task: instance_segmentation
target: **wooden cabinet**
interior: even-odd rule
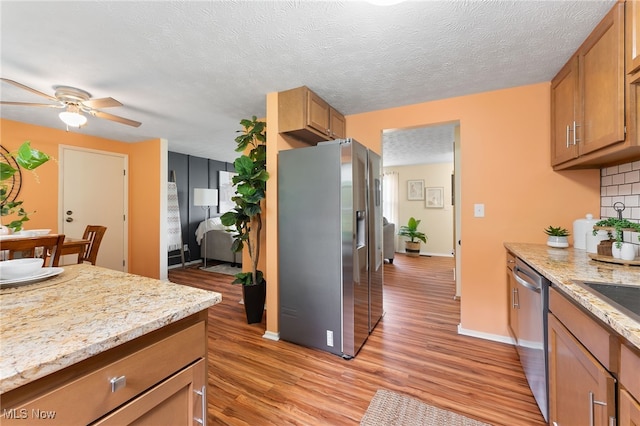
[[[507,275],[508,291],[507,300],[508,298],[508,321],[510,333],[514,340],[517,340],[518,328],[518,321],[519,301],[518,288],[517,283],[514,278],[512,272],[515,265],[515,257],[511,252],[507,252],[507,267],[506,271]]]
[[[640,426],[640,352],[624,345],[621,347],[620,366],[620,373],[619,378],[620,382],[619,399],[619,420],[618,424]]]
[[[625,29],[626,55],[626,71],[628,74],[632,74],[640,69],[640,1],[633,0],[633,1],[630,0],[625,2]]]
[[[345,138],[346,134],[345,120],[344,116],[306,86],[281,92],[278,95],[278,117],[279,132],[291,135],[303,141],[313,144],[323,141]]]
[[[128,424],[135,421],[139,424],[193,424],[194,419],[201,419],[206,406],[206,311],[205,311],[133,340],[2,395],[2,408],[0,420],[3,425],[26,424],[24,420],[36,420],[39,415],[54,415],[46,420],[48,425],[87,424],[98,421],[102,424]]]
[[[549,374],[550,408],[549,424],[563,426],[601,425],[605,426],[610,425],[610,418],[615,422],[616,414],[615,379],[560,322],[553,314],[549,314]]]
[[[617,3],[588,37],[568,63],[551,82],[551,163],[556,170],[586,164],[581,160],[584,156],[586,162],[599,163],[598,157],[589,154],[625,140],[625,80],[624,57],[624,3]]]

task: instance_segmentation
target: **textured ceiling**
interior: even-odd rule
[[[91,117],[87,125],[78,132],[131,142],[161,137],[167,139],[171,151],[226,161],[236,158],[234,138],[240,118],[265,115],[265,94],[307,85],[345,115],[492,90],[549,81],[616,1],[411,1],[387,7],[356,1],[49,1],[0,1],[1,75],[52,95],[54,85],[67,85],[84,89],[97,98],[110,96],[125,104],[105,111],[144,123],[139,129]],[[63,129],[55,109],[3,106],[0,111],[3,118]],[[4,83],[0,85],[2,101],[40,102],[44,99]]]

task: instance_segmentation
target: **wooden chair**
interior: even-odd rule
[[[58,266],[61,252],[61,248],[64,242],[65,234],[49,234],[51,235],[42,236],[19,238],[4,241],[0,241],[0,251],[6,251],[7,255],[4,259],[14,259],[16,253],[21,253],[17,258],[34,257],[44,257],[44,262],[43,266]],[[43,250],[36,250],[40,248]]]
[[[93,225],[87,225],[87,226],[84,232],[83,239],[90,240],[90,244],[86,246],[84,253],[80,254],[78,259],[78,263],[84,263],[85,261],[89,262],[95,266],[99,248],[104,235],[108,227],[103,226]]]

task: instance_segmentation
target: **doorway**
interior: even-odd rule
[[[107,230],[101,243],[96,265],[107,268],[126,272],[129,266],[126,264],[128,235],[127,231],[128,217],[127,213],[128,199],[128,157],[123,154],[78,148],[69,146],[60,146],[60,154],[59,229],[68,237],[81,238],[87,225],[106,225]],[[75,263],[77,259],[64,259],[65,263]]]
[[[397,219],[396,230],[411,217],[421,220],[418,230],[425,233],[428,239],[426,244],[421,244],[421,255],[436,256],[454,256],[455,266],[453,272],[456,283],[456,298],[460,297],[460,241],[461,229],[460,210],[456,207],[460,205],[460,173],[455,171],[460,169],[460,125],[458,121],[405,128],[382,130],[382,147],[383,169],[385,174],[394,174],[397,181],[397,194],[392,198],[396,200],[394,213]],[[404,252],[404,239],[396,238],[396,251]],[[417,184],[423,193],[418,197],[409,193],[409,184],[413,190]],[[438,196],[442,193],[442,203],[430,202],[434,194]]]

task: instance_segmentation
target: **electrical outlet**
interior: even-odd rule
[[[334,346],[333,337],[333,331],[329,330],[327,330],[327,346],[332,347]]]
[[[484,217],[485,215],[485,208],[484,204],[474,204],[474,217]]]

